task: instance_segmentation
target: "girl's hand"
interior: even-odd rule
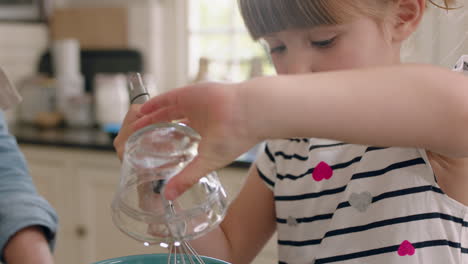
[[[198,132],[202,138],[198,148],[198,156],[179,174],[170,180],[165,188],[166,199],[173,200],[208,173],[229,164],[242,154],[247,151],[258,142],[248,125],[246,113],[247,105],[242,93],[241,84],[204,83],[173,90],[169,92],[153,98],[141,107],[141,112],[144,116],[138,119],[133,126],[133,131],[154,123],[165,122],[170,122],[174,120],[180,120]]]
[[[135,131],[132,126],[135,122],[136,121],[143,116],[140,112],[141,105],[137,104],[135,104],[130,106],[130,108],[125,117],[121,128],[116,138],[114,139],[113,144],[119,158],[121,161],[123,158],[123,156],[125,145],[128,139]]]

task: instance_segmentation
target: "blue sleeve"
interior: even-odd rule
[[[58,221],[56,213],[47,201],[38,194],[35,188],[31,177],[28,171],[24,156],[20,151],[15,138],[9,134],[3,113],[0,110],[0,249],[1,257],[0,261],[3,260],[3,251],[10,237],[23,228],[30,226],[41,226],[52,250],[53,246],[54,247]]]

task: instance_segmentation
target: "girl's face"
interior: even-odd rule
[[[314,28],[301,30],[286,30],[263,37],[268,45],[272,60],[278,74],[296,74],[346,69],[373,66],[394,64],[400,62],[399,45],[393,43],[390,35],[384,33],[383,25],[370,18],[364,17],[360,17],[347,24],[328,26],[319,26]]]

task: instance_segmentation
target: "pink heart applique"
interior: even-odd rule
[[[326,163],[322,161],[315,167],[312,173],[312,176],[315,181],[320,181],[324,179],[328,180],[329,179],[332,177],[333,173],[333,171],[331,167]]]
[[[398,255],[401,256],[409,255],[410,256],[414,255],[415,251],[415,249],[413,245],[407,240],[406,240],[402,242],[398,249]]]

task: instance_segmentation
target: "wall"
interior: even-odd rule
[[[0,22],[0,66],[5,72],[13,84],[17,86],[20,81],[36,72],[39,58],[41,53],[45,50],[48,44],[48,30],[46,24],[34,23],[4,23]],[[15,110],[12,109],[6,112],[6,119],[10,124],[15,118]]]
[[[46,48],[48,44],[47,36],[48,32],[46,25],[37,23],[0,23],[0,50],[0,65],[7,73],[10,79],[15,83],[24,78],[36,72],[38,60],[40,55]]]
[[[418,30],[404,45],[402,59],[408,62],[429,63],[438,65],[449,68],[453,67],[460,56],[464,54],[468,54],[468,12],[466,8],[468,0],[457,0],[458,6],[464,6],[465,8],[447,11],[436,8],[432,6],[428,8],[423,20]]]

